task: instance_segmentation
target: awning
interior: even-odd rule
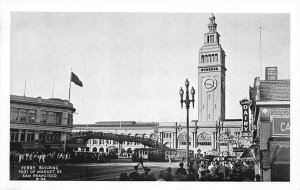
[[[250,150],[250,148],[246,150],[240,157],[241,158],[255,158],[255,156],[253,152],[252,147]]]
[[[271,163],[274,164],[289,164],[290,162],[290,142],[288,141],[283,141],[279,142],[273,141],[271,145],[272,149],[272,154],[273,152],[271,159]]]
[[[239,158],[255,158],[255,154],[253,149],[259,148],[258,147],[258,145],[252,145],[248,148],[247,148]]]

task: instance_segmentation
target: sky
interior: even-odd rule
[[[196,101],[198,97],[198,52],[204,43],[204,33],[208,32],[208,26],[210,13],[94,13],[15,12],[11,14],[11,49],[10,72],[10,93],[14,95],[23,95],[26,79],[26,96],[48,98],[52,98],[52,87],[54,82],[53,98],[68,99],[70,73],[71,69],[80,79],[83,83],[83,88],[71,83],[71,101],[76,109],[74,116],[74,124],[80,124],[94,123],[98,121],[134,121],[183,122],[186,118],[186,110],[180,107],[179,89],[184,86],[184,82],[187,77],[196,91]],[[290,79],[290,14],[227,14],[215,13],[217,29],[220,35],[220,43],[226,54],[226,119],[241,119],[242,113],[239,101],[244,98],[249,98],[249,86],[253,86],[254,78],[261,75],[259,57],[260,53],[259,27],[262,27],[261,35],[262,55],[262,78],[264,78],[264,68],[268,66],[278,66],[279,79]],[[190,120],[197,120],[198,109],[197,102],[195,108],[190,110]]]

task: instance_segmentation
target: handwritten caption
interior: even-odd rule
[[[45,166],[42,165],[38,166],[21,166],[17,173],[21,174],[22,178],[22,179],[35,180],[53,180],[57,178],[61,173],[62,175],[62,170],[57,166],[51,166],[49,165]]]

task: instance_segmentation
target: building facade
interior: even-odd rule
[[[253,144],[251,147],[257,161],[258,172],[261,176],[263,181],[290,181],[290,80],[268,80],[271,78],[266,75],[266,80],[260,80],[260,77],[255,78],[253,87],[250,87],[250,97],[253,102],[251,108],[253,115]]]
[[[88,131],[109,133],[127,135],[150,138],[159,142],[173,149],[182,150],[186,149],[186,133],[187,127],[185,122],[143,122],[127,121],[115,122],[98,122],[94,124],[75,124],[73,128],[72,132],[79,132]],[[241,137],[241,120],[226,120],[219,123],[214,123],[213,126],[206,123],[190,122],[189,125],[189,140],[190,150],[193,150],[195,154],[210,155],[214,154],[215,155],[219,152],[224,156],[230,155],[231,156],[239,156],[241,152],[234,152],[234,149],[240,147],[250,147],[250,141]],[[102,152],[108,153],[112,149],[117,149],[119,154],[126,157],[130,156],[132,152],[135,148],[144,148],[145,146],[139,143],[133,142],[124,142],[120,143],[112,140],[96,139],[90,139],[84,147],[79,146],[74,150],[79,151]]]
[[[65,148],[68,135],[71,132],[73,123],[73,113],[76,111],[72,104],[68,101],[54,98],[47,99],[43,99],[40,97],[35,98],[22,96],[10,95],[10,146],[11,150],[22,151],[26,150],[31,151],[39,149],[48,151],[55,150],[63,151]]]

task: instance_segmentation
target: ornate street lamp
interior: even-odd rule
[[[230,156],[229,153],[230,155],[230,144],[234,143],[234,139],[232,135],[231,134],[231,129],[227,126],[226,130],[225,128],[225,133],[227,137],[228,145],[228,151],[227,155]]]
[[[223,132],[223,124],[224,124],[222,120],[221,122],[221,118],[220,116],[218,120],[216,120],[216,148],[219,154],[220,154],[220,142],[221,128]]]
[[[182,107],[183,109],[183,103],[185,103],[187,112],[187,127],[186,142],[187,146],[186,147],[187,167],[188,169],[189,163],[189,109],[191,101],[194,109],[194,104],[195,100],[194,99],[195,91],[193,87],[192,86],[191,92],[192,98],[190,101],[189,94],[189,82],[187,78],[185,82],[186,90],[186,98],[184,101],[183,98],[184,92],[182,88],[182,86],[179,92],[180,96],[181,109]]]

